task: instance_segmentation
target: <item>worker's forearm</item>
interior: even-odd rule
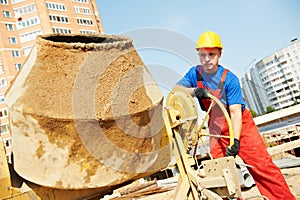
[[[184,90],[194,97],[194,89],[196,88],[190,88],[186,87],[176,84],[175,87],[184,89]]]
[[[242,120],[240,119],[241,120],[236,120],[232,119],[233,130],[234,134],[234,138],[239,139],[240,139],[240,137],[242,129]]]
[[[234,135],[234,138],[239,139],[240,139],[240,137],[242,129],[242,115],[241,106],[239,105],[232,105],[234,106],[230,106],[230,115],[232,123]]]

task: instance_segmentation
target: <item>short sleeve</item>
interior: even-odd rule
[[[224,81],[228,83],[225,86],[227,100],[227,104],[228,106],[236,104],[242,104],[243,110],[245,107],[245,101],[243,100],[242,91],[238,78],[233,74],[231,73],[227,78],[230,80]]]
[[[177,84],[185,87],[196,87],[197,85],[197,69],[196,67],[192,67],[184,76],[184,77],[177,82]]]

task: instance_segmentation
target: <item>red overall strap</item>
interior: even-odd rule
[[[204,88],[208,90],[211,94],[220,99],[222,94],[222,91],[226,77],[227,73],[228,73],[228,69],[225,69],[222,74],[217,90],[213,90],[209,88],[204,86],[203,83],[202,70],[202,66],[199,66],[199,70],[197,74],[198,82],[197,81],[197,86],[200,88]],[[211,99],[201,99],[201,101],[206,111],[207,109],[208,111],[209,106],[211,103]]]
[[[199,72],[197,74],[198,81],[197,86],[200,88],[204,88],[209,89],[207,88],[203,85],[202,69],[202,66],[199,66]],[[228,69],[224,69],[223,73],[222,74],[222,78],[221,76],[220,82],[218,86],[218,89],[216,89],[221,91],[223,88],[226,77],[227,74],[229,70]]]
[[[227,74],[229,70],[227,69],[225,69],[222,75],[218,88],[218,90],[222,90],[223,88],[226,77]]]
[[[202,71],[202,66],[199,66],[199,70],[197,74],[197,80],[198,78],[197,86],[200,88],[205,88],[203,84],[203,79],[201,71]]]

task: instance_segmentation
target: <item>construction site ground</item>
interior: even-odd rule
[[[292,193],[293,193],[297,200],[300,200],[300,166],[296,167],[288,168],[281,169],[281,170]],[[245,190],[242,191],[243,198],[248,199],[246,198],[252,197],[256,195],[260,195],[260,194],[256,186],[253,186],[252,188]],[[262,198],[258,198],[256,199],[260,199]],[[255,199],[250,199],[253,200]]]
[[[113,196],[115,195],[110,195],[103,198],[101,199],[106,200],[106,199],[121,200],[173,200],[175,197],[176,185],[171,186],[167,187],[158,186],[157,184],[152,184],[145,188],[128,194],[129,195],[122,195],[122,197],[117,197],[117,194],[114,198]],[[297,167],[293,167],[285,168],[281,169],[282,173],[284,176],[291,191],[294,195],[296,198],[296,200],[300,200],[300,166],[295,166]],[[250,188],[242,188],[242,199],[247,200],[261,200],[264,199],[260,197],[260,193],[257,187],[255,185]],[[132,183],[133,186],[136,183]],[[171,178],[169,179],[175,179],[173,178],[175,177]]]

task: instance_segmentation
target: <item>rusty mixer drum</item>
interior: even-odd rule
[[[131,39],[122,36],[104,35],[46,35],[37,37],[36,43],[24,65],[7,92],[6,101],[9,111],[15,169],[23,178],[40,185],[53,188],[76,189],[112,186],[147,175],[165,168],[170,161],[170,146],[162,116],[163,102],[163,95],[158,86],[134,48]]]

